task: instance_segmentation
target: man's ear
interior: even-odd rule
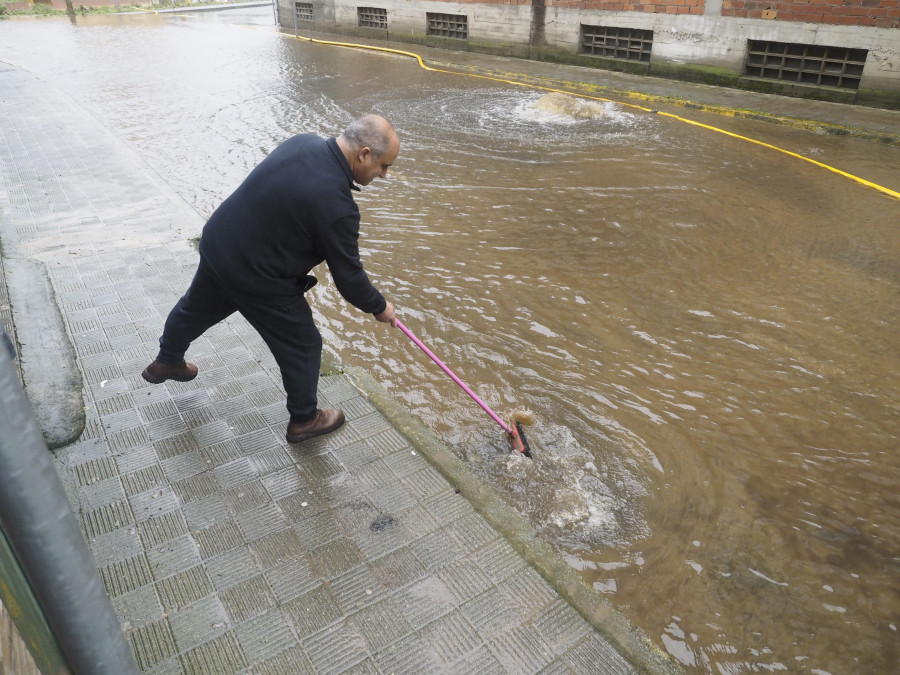
[[[371,156],[371,150],[367,145],[359,151],[358,156],[359,160],[361,161]]]

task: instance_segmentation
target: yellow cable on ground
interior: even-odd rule
[[[872,188],[896,199],[900,199],[900,192],[885,187],[818,161],[788,150],[760,141],[715,127],[667,113],[657,113],[693,125],[701,127],[771,149],[805,161],[850,179],[865,186]]]
[[[471,77],[551,92],[578,96],[583,98],[605,102],[611,102],[650,113],[658,114],[672,119],[720,133],[780,152],[795,158],[800,159],[842,176],[894,198],[900,200],[900,192],[888,188],[815,160],[785,149],[713,126],[694,121],[674,114],[663,112],[637,105],[586,94],[576,94],[560,89],[475,73],[465,73],[432,67],[427,65],[419,54],[412,52],[371,45],[324,40],[286,33],[281,34],[317,44],[346,47],[389,53],[414,58],[424,70],[446,74]]]

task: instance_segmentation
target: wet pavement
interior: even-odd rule
[[[0,63],[0,235],[9,290],[0,317],[17,338],[27,394],[54,389],[53,358],[62,372],[73,364],[83,382],[78,402],[39,422],[63,445],[55,454],[58,470],[140,669],[151,673],[532,672],[674,672],[678,669],[604,600],[577,580],[574,572],[518,517],[363,372],[333,370],[320,380],[320,405],[342,407],[349,420],[336,434],[288,447],[283,436],[287,417],[277,366],[259,337],[243,319],[232,317],[195,342],[187,356],[201,368],[194,382],[150,385],[139,374],[155,353],[163,319],[188,283],[198,261],[194,243],[203,222],[141,159],[53,86],[13,66]],[[53,326],[56,318],[64,328],[74,364],[51,346],[57,342],[28,328],[34,324]],[[56,299],[42,307],[27,303],[34,284],[51,286]]]

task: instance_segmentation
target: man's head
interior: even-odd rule
[[[385,178],[389,168],[394,162],[399,152],[399,139],[391,124],[381,116],[371,114],[360,118],[351,123],[337,140],[338,144],[350,165],[354,181],[361,185],[367,185],[377,177]]]

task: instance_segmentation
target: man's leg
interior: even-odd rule
[[[145,380],[154,383],[160,383],[170,379],[178,381],[189,381],[197,375],[197,367],[184,361],[184,355],[191,343],[208,329],[234,312],[235,307],[222,290],[216,281],[204,268],[201,263],[188,290],[176,304],[168,315],[160,341],[160,350],[154,362],[149,365],[142,374]]]
[[[260,334],[271,351],[280,369],[285,390],[287,394],[287,407],[290,417],[287,435],[289,442],[296,442],[334,430],[345,420],[340,410],[318,410],[317,405],[317,386],[321,361],[322,339],[315,325],[309,305],[300,295],[294,302],[282,306],[240,302],[238,309]]]

